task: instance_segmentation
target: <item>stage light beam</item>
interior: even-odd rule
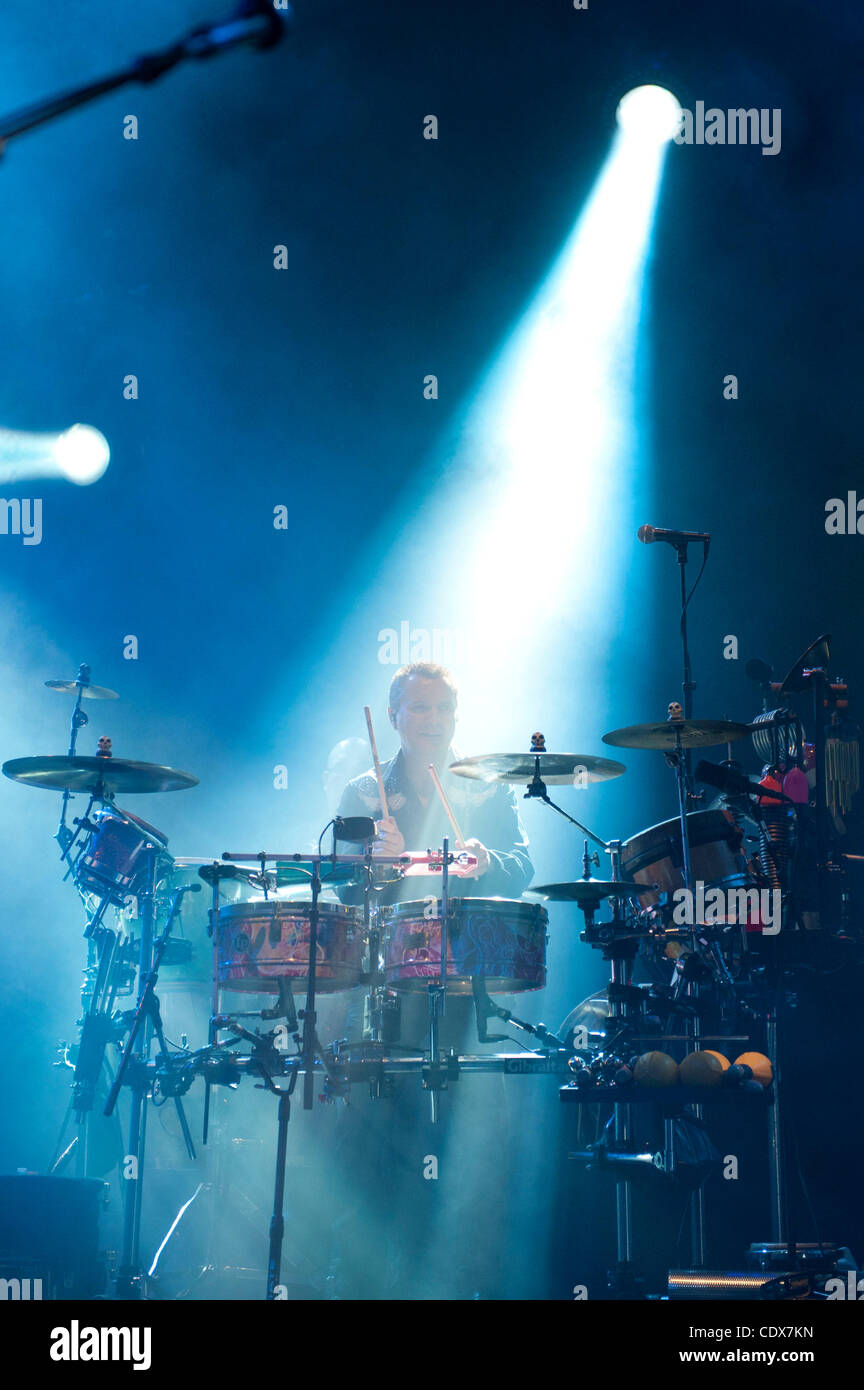
[[[0,485],[30,479],[62,477],[79,486],[91,485],[104,474],[110,462],[110,447],[104,435],[95,427],[78,423],[61,432],[31,432],[0,429]]]
[[[648,144],[663,145],[674,136],[680,125],[682,112],[677,99],[666,89],[656,85],[644,85],[627,92],[618,104],[617,119],[619,127],[628,137]]]
[[[464,593],[495,595],[484,611],[483,640],[473,646],[477,668],[495,667],[517,632],[523,661],[528,662],[531,648],[546,649],[564,621],[590,639],[608,624],[635,529],[634,515],[642,465],[642,380],[639,351],[644,312],[644,273],[650,250],[655,209],[677,102],[670,92],[641,88],[623,98],[611,149],[569,239],[479,390],[468,419],[474,466],[467,469],[462,491],[476,519],[470,545],[461,542],[459,571]],[[472,500],[469,479],[472,470],[477,480]]]
[[[91,484],[103,475],[110,461],[110,449],[104,435],[94,427],[81,424],[76,424],[58,436],[54,448],[55,457],[61,471],[71,482],[82,486]]]

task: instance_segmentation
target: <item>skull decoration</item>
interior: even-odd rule
[[[668,706],[668,720],[679,720],[683,718],[683,707],[678,701],[672,701]]]

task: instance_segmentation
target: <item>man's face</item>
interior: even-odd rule
[[[456,720],[456,696],[444,680],[411,675],[403,687],[401,703],[396,711],[390,711],[391,721],[399,734],[403,751],[407,756],[432,762],[445,756],[453,738]]]

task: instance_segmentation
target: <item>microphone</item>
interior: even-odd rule
[[[642,543],[649,544],[661,541],[677,546],[691,542],[700,542],[707,545],[710,541],[711,537],[710,533],[671,530],[658,528],[646,524],[640,527],[637,533],[638,538]]]
[[[334,832],[336,840],[353,842],[368,841],[374,839],[376,834],[374,818],[368,817],[353,817],[343,818],[337,815],[334,819]]]
[[[767,789],[763,786],[750,780],[745,774],[733,768],[701,760],[697,764],[694,775],[696,781],[713,787],[717,790],[728,794],[753,796],[791,803],[792,799],[779,790]]]
[[[190,884],[186,885],[182,885],[172,891],[169,910],[173,914],[185,894],[189,892],[197,893],[201,891],[202,884]]]
[[[201,26],[191,32],[183,42],[186,57],[207,58],[223,49],[244,42],[253,42],[257,48],[269,48],[278,43],[283,35],[283,18],[292,19],[293,15],[289,7],[278,13],[274,8],[271,0],[242,0],[231,19],[220,23]]]

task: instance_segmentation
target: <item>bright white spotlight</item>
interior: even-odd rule
[[[76,424],[59,435],[54,446],[54,454],[61,471],[72,482],[79,485],[89,485],[103,475],[110,461],[110,450],[107,440],[97,428],[81,424]]]
[[[661,145],[672,138],[679,128],[682,113],[679,103],[673,94],[666,89],[656,85],[643,85],[628,92],[620,101],[617,110],[617,121],[623,133],[651,145]]]
[[[77,485],[90,485],[103,475],[110,461],[110,448],[107,441],[98,429],[88,425],[76,424],[60,433],[14,431],[0,428],[0,484],[38,478],[64,477]]]

